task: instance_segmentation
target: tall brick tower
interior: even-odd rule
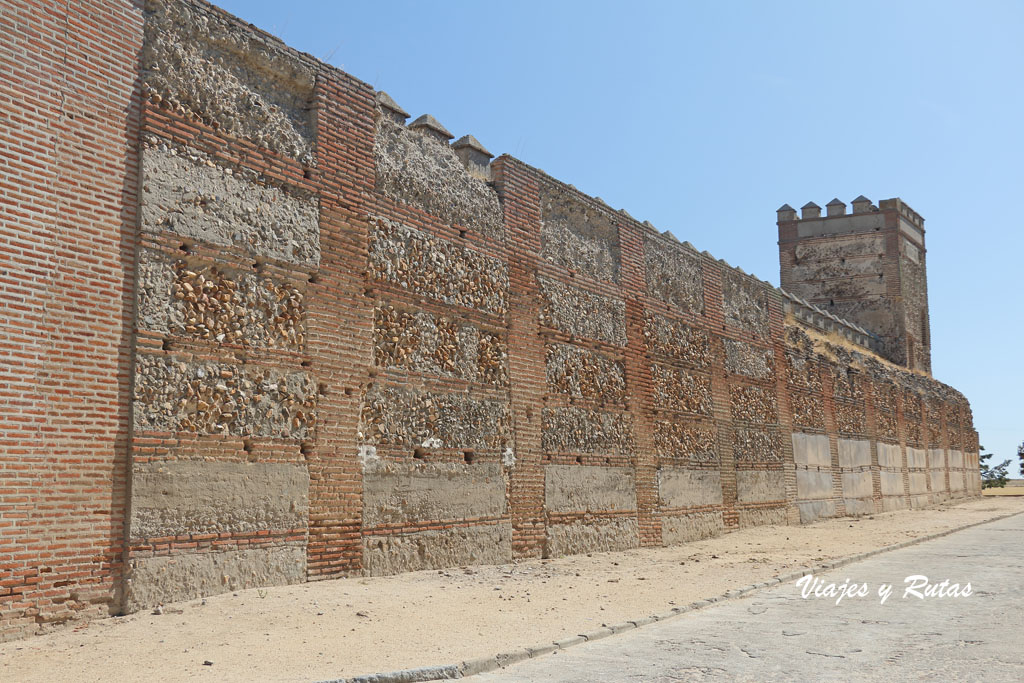
[[[880,338],[884,356],[895,363],[931,374],[930,339],[923,218],[899,198],[883,200],[877,206],[861,195],[852,202],[853,213],[847,214],[845,204],[838,199],[828,202],[824,217],[819,206],[811,202],[802,207],[800,216],[787,204],[777,210],[778,223],[781,286],[785,290],[866,329]]]

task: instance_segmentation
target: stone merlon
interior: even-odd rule
[[[406,120],[410,115],[396,103],[394,99],[384,91],[379,91],[376,95],[376,101],[378,106],[390,116],[394,121],[400,125],[404,125]]]
[[[796,210],[788,204],[783,204],[777,211],[779,222],[796,220]]]
[[[862,194],[852,201],[853,213],[865,213],[876,210],[871,201]]]
[[[801,209],[801,215],[802,219],[816,218],[820,217],[821,211],[821,207],[813,202],[807,202]]]
[[[454,137],[436,118],[429,114],[423,114],[408,125],[410,129],[422,132],[444,143],[446,143]]]
[[[490,172],[489,168],[490,160],[493,156],[474,136],[468,134],[463,136],[452,144],[452,149],[463,165],[471,175],[485,181],[490,180]]]
[[[835,198],[826,204],[827,212],[827,216],[831,217],[834,216],[840,216],[845,215],[846,209],[846,204],[837,198]]]

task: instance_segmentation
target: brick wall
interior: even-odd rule
[[[96,616],[118,609],[126,503],[127,445],[130,423],[130,346],[137,191],[137,55],[141,45],[141,14],[128,3],[88,2],[69,4],[12,1],[0,9],[0,119],[0,206],[0,553],[0,639],[32,633],[42,625],[81,616]]]
[[[863,347],[800,323],[778,290],[511,157],[471,164],[441,124],[427,117],[412,121],[392,99],[206,4],[172,1],[88,8],[72,16],[27,5],[1,15],[15,41],[1,48],[10,71],[0,101],[18,125],[0,131],[0,148],[13,171],[2,180],[6,381],[0,501],[0,634],[10,638],[73,615],[130,610],[245,587],[684,542],[743,526],[790,523],[918,505],[977,492],[977,440],[966,399],[950,388],[882,360]]]

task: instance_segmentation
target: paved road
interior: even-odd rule
[[[1024,514],[888,553],[820,575],[828,582],[854,581],[870,585],[869,597],[843,599],[802,598],[800,589],[792,582],[670,620],[475,677],[478,681],[575,681],[850,680],[1024,681]],[[925,574],[931,581],[971,582],[972,596],[922,599],[903,596],[905,577]],[[881,583],[894,585],[892,595],[882,605],[876,591]]]

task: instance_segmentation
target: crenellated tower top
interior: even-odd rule
[[[803,205],[799,213],[787,203],[777,210],[780,257],[780,280],[784,290],[828,312],[862,327],[880,339],[882,355],[899,364],[930,373],[930,338],[925,259],[924,219],[899,198],[882,200],[876,205],[862,194],[851,201],[852,212],[847,213],[847,205],[837,197],[826,203],[825,211],[813,201]]]

